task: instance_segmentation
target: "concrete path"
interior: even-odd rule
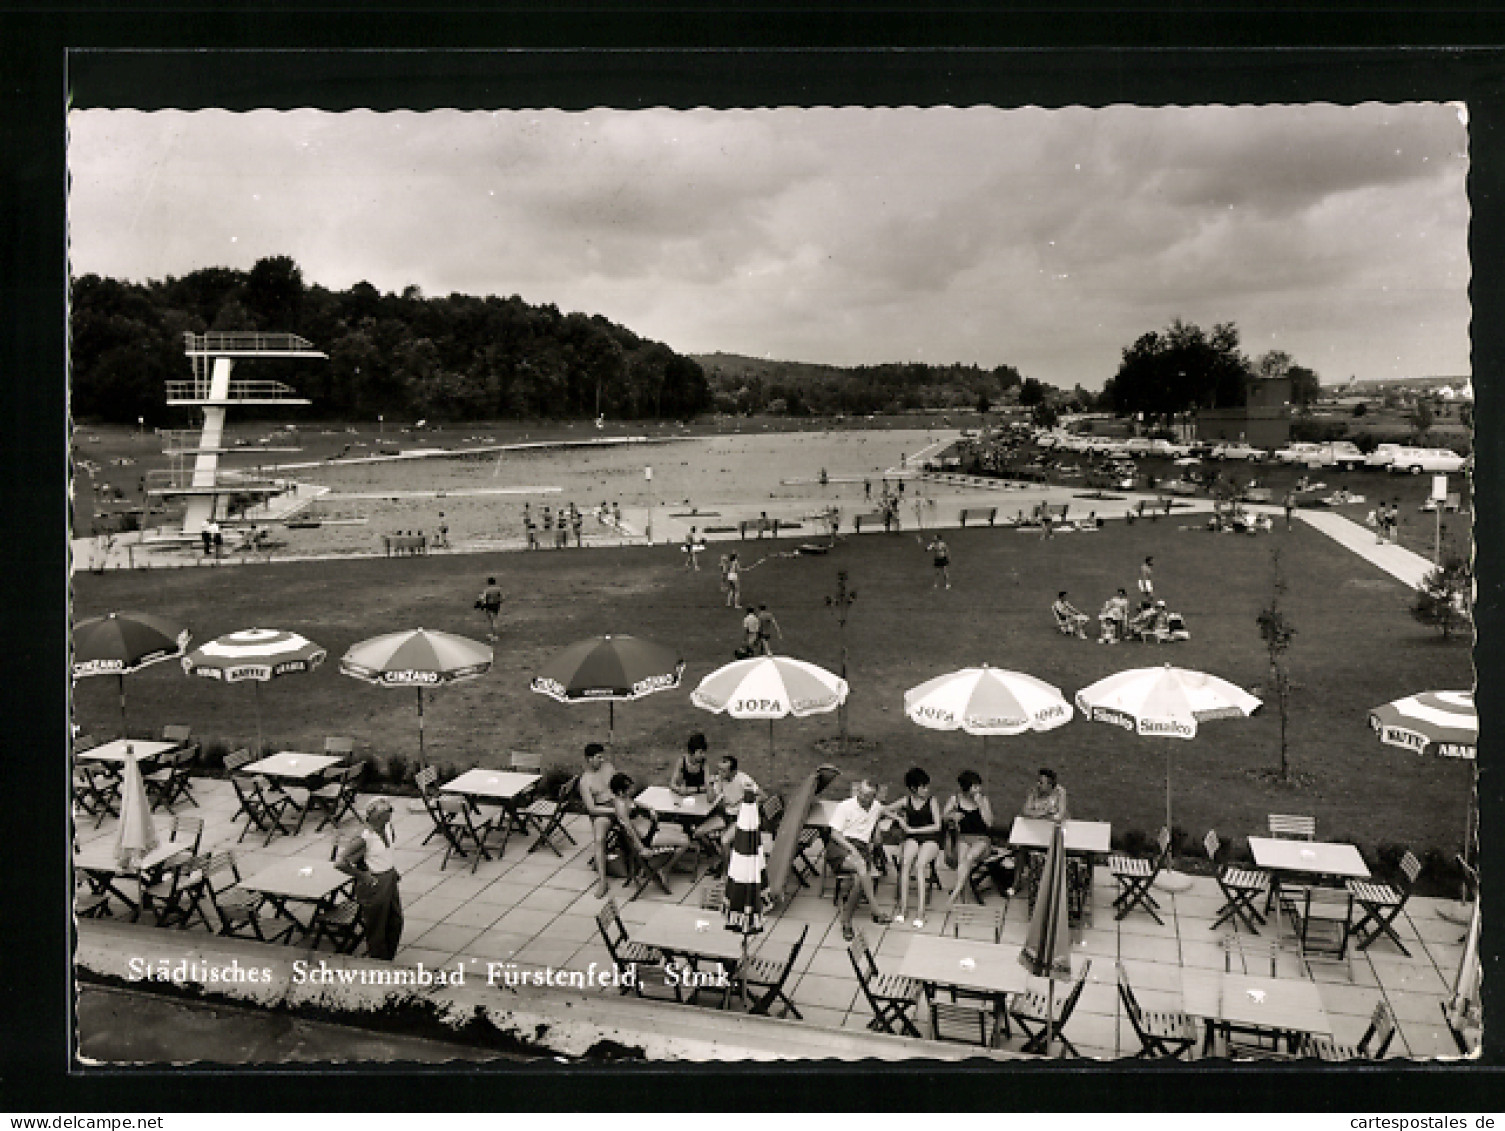
[[[1423,578],[1435,568],[1427,559],[1394,543],[1379,543],[1373,531],[1338,514],[1329,511],[1299,510],[1295,513],[1301,520],[1411,588],[1418,588]]]

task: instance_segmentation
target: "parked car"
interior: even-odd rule
[[[1137,457],[1152,454],[1154,442],[1147,437],[1133,437],[1122,441],[1122,448],[1125,454],[1133,457]]]
[[[1394,443],[1383,443],[1376,446],[1374,451],[1365,457],[1365,466],[1374,469],[1388,468],[1392,463],[1397,453],[1405,449],[1405,445]]]
[[[1211,458],[1218,460],[1239,460],[1257,462],[1265,459],[1267,453],[1244,442],[1224,442],[1216,445],[1211,452]]]
[[[1301,464],[1309,468],[1335,467],[1348,470],[1364,466],[1365,460],[1364,454],[1353,443],[1346,441],[1335,441],[1323,443],[1298,443],[1276,452],[1274,458],[1282,463]]]
[[[1442,473],[1453,473],[1463,470],[1465,458],[1447,449],[1425,448],[1403,448],[1394,458],[1388,469],[1393,473],[1407,473],[1415,475],[1425,472]]]
[[[1294,442],[1283,448],[1276,450],[1271,457],[1275,462],[1283,464],[1312,466],[1311,461],[1319,458],[1322,445],[1310,442]]]

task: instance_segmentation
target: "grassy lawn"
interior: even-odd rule
[[[835,714],[774,724],[776,759],[770,770],[767,724],[735,722],[691,707],[687,692],[733,654],[740,618],[722,605],[712,553],[699,575],[684,572],[681,554],[671,547],[326,562],[75,576],[76,616],[135,608],[177,617],[201,640],[250,625],[297,629],[328,648],[331,660],[317,673],[265,685],[261,697],[266,739],[278,748],[316,749],[327,734],[348,734],[376,754],[416,756],[415,695],[407,690],[373,688],[338,674],[337,659],[351,643],[378,633],[417,625],[483,637],[485,623],[471,605],[489,573],[498,575],[509,597],[491,674],[426,696],[430,759],[443,765],[500,764],[512,748],[543,751],[546,763],[575,765],[582,742],[606,736],[605,705],[565,706],[528,691],[529,678],[546,656],[575,639],[608,632],[641,634],[680,647],[687,662],[684,687],[617,708],[616,762],[643,782],[662,780],[689,732],[703,729],[714,752],[733,752],[762,783],[788,784],[826,759],[899,788],[904,769],[923,764],[946,796],[960,769],[978,768],[999,811],[1015,812],[1038,765],[1058,768],[1077,814],[1152,833],[1163,820],[1166,744],[1079,720],[1044,736],[990,739],[985,762],[980,738],[923,730],[903,718],[902,692],[933,675],[982,662],[1031,672],[1071,693],[1121,668],[1169,662],[1218,674],[1262,696],[1268,668],[1254,616],[1269,597],[1272,547],[1283,547],[1287,613],[1299,631],[1289,657],[1296,686],[1290,730],[1291,759],[1303,785],[1268,784],[1250,773],[1278,765],[1278,720],[1271,705],[1249,720],[1210,722],[1192,742],[1174,742],[1175,822],[1198,839],[1211,826],[1227,839],[1260,830],[1269,811],[1314,814],[1321,838],[1454,849],[1460,841],[1469,768],[1381,746],[1366,726],[1368,708],[1416,690],[1472,686],[1468,645],[1447,643],[1409,618],[1406,589],[1307,528],[1252,538],[1184,530],[1174,519],[1042,540],[1006,530],[951,531],[954,589],[932,590],[929,558],[910,535],[853,537],[823,558],[768,558],[744,574],[744,600],[769,603],[786,634],[778,649],[833,669],[841,662],[836,619],[823,603],[844,568],[858,597],[849,621],[851,731],[867,741],[862,753],[828,759],[814,744],[837,733]],[[1061,587],[1092,614],[1117,585],[1131,589],[1143,556],[1155,554],[1157,591],[1186,618],[1194,639],[1183,644],[1102,646],[1058,636],[1048,606]],[[255,734],[251,688],[189,678],[165,663],[128,679],[133,727],[186,723],[204,740],[243,745]],[[114,680],[90,679],[76,686],[77,721],[102,736],[118,727]],[[765,541],[741,546],[746,565],[794,544]]]

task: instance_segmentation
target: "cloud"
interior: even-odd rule
[[[1430,105],[1060,109],[808,109],[373,114],[82,111],[70,115],[71,232],[74,269],[143,280],[219,264],[247,268],[263,255],[291,254],[309,279],[339,289],[364,278],[385,290],[511,294],[604,315],[685,351],[725,350],[843,364],[910,359],[1008,364],[1053,383],[1098,385],[1114,372],[1122,346],[1173,318],[1237,322],[1249,343],[1275,342],[1329,377],[1467,371],[1467,138],[1454,107]]]

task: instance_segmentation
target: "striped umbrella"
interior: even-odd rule
[[[119,679],[119,698],[122,721],[122,734],[126,734],[126,697],[124,676],[159,662],[181,656],[190,638],[188,630],[166,619],[150,614],[126,611],[116,612],[78,622],[73,628],[73,674],[75,678],[114,674]]]
[[[263,747],[259,694],[260,684],[287,675],[311,672],[321,664],[328,654],[325,649],[294,632],[272,629],[253,628],[230,633],[202,645],[182,657],[181,663],[186,673],[229,683],[253,681],[259,751]]]
[[[1047,1052],[1053,1035],[1053,993],[1055,980],[1069,980],[1071,976],[1067,866],[1062,825],[1058,822],[1052,824],[1051,839],[1024,946],[1019,953],[1019,961],[1031,975],[1049,979],[1045,1048]]]
[[[115,857],[122,870],[133,871],[138,870],[142,858],[158,846],[159,838],[152,816],[137,758],[128,742],[124,762],[124,776],[122,784],[120,818],[114,844]]]
[[[1166,666],[1134,669],[1113,674],[1076,693],[1076,707],[1091,721],[1105,722],[1144,736],[1184,739],[1196,738],[1199,723],[1215,719],[1247,717],[1260,707],[1262,701],[1227,681],[1201,672]],[[1166,746],[1166,828],[1174,828],[1171,818],[1171,745]]]
[[[1477,761],[1478,718],[1473,691],[1433,691],[1411,695],[1374,708],[1369,712],[1369,722],[1382,743],[1425,754]],[[1477,789],[1477,772],[1475,768],[1465,812],[1464,861],[1473,860],[1476,841],[1475,797]]]
[[[938,676],[904,693],[904,711],[911,721],[930,729],[946,731],[959,730],[982,737],[984,763],[987,758],[987,738],[991,735],[1016,735],[1028,732],[1045,732],[1064,725],[1072,719],[1073,709],[1058,689],[1030,675],[983,665]]]
[[[692,693],[691,700],[696,706],[714,713],[725,713],[736,719],[769,719],[770,769],[773,761],[773,720],[791,715],[801,717],[833,711],[847,698],[849,687],[844,679],[815,665],[785,656],[763,656],[733,662],[707,675]]]
[[[738,813],[726,874],[725,899],[726,929],[739,932],[742,937],[742,963],[747,962],[748,936],[763,932],[765,914],[772,902],[762,844],[761,814],[756,801],[745,795]]]
[[[614,702],[635,700],[679,685],[684,666],[679,652],[649,640],[627,635],[607,635],[580,641],[567,647],[548,661],[530,685],[532,690],[562,702],[607,701],[609,706],[609,742],[614,732]]]
[[[343,674],[383,687],[415,687],[417,691],[420,760],[425,761],[423,688],[476,678],[490,670],[493,659],[493,648],[462,636],[420,628],[380,636],[352,645],[341,659],[339,668]]]

